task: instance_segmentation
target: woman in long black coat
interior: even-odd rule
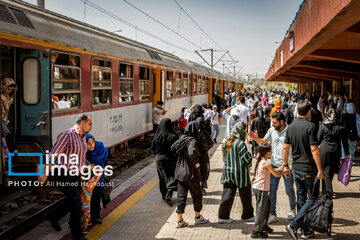
[[[349,153],[348,142],[347,143],[345,128],[339,125],[337,121],[337,114],[335,109],[329,109],[326,116],[326,120],[324,122],[320,127],[318,133],[318,138],[320,145],[320,150],[324,174],[323,186],[325,186],[326,191],[333,194],[332,181],[334,174],[339,172],[341,153],[341,140],[345,149],[345,153],[348,157]]]
[[[163,200],[165,200],[171,207],[172,203],[172,197],[173,191],[177,190],[177,182],[174,176],[176,163],[176,159],[173,153],[170,148],[173,143],[179,138],[173,129],[171,123],[171,119],[167,118],[162,119],[156,132],[154,138],[152,142],[152,147],[156,156],[157,172],[158,170],[160,192],[161,192]]]

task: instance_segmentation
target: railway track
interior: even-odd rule
[[[21,190],[15,192],[0,196],[0,239],[5,240],[15,239],[22,235],[47,218],[47,215],[52,211],[61,205],[64,200],[62,193],[56,188],[52,188],[51,191],[38,188],[33,189]],[[151,137],[146,137],[142,139],[136,139],[128,143],[128,148],[118,149],[108,161],[108,164],[113,166],[114,173],[113,178],[120,174],[122,172],[153,153],[150,144]],[[45,195],[44,192],[48,191]]]

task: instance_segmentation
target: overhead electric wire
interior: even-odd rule
[[[165,40],[143,29],[127,21],[99,6],[95,4],[88,0],[79,0],[84,3],[85,3],[89,6],[103,13],[108,16],[117,20],[136,30],[141,32],[154,38],[169,45],[185,51],[190,53],[194,54],[194,52],[184,48],[172,43]]]
[[[177,31],[174,30],[160,21],[150,15],[134,5],[128,1],[126,0],[122,0],[126,3],[142,13],[156,22],[170,31],[179,36],[186,41],[199,49],[201,49],[201,47],[197,45],[193,42],[177,32]]]

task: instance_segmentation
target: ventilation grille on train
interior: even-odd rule
[[[14,18],[5,6],[0,4],[0,21],[16,24],[16,22]]]
[[[6,22],[14,24],[18,24],[25,27],[32,28],[34,29],[34,27],[30,20],[29,19],[25,14],[23,11],[14,8],[10,8],[12,15],[10,12],[6,7],[5,5],[0,4],[0,21]],[[17,23],[15,20],[16,17]],[[14,17],[15,15],[15,19]]]
[[[146,49],[148,50],[146,50],[152,59],[160,60],[161,61],[162,60],[158,53],[155,52],[151,50]]]

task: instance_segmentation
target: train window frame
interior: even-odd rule
[[[134,68],[134,64],[129,62],[119,62],[119,104],[124,105],[129,104],[133,104],[135,101],[135,96],[134,91],[135,93],[135,88]],[[122,82],[120,81],[126,81],[126,83],[128,83],[132,81],[132,95],[128,94],[129,95],[121,95],[120,92],[121,87],[120,87]],[[121,70],[120,72],[121,66],[122,65],[131,66],[132,68],[132,77],[128,77],[127,74],[127,67],[126,70],[126,76],[124,77],[121,76]],[[131,101],[120,101],[121,98],[129,98],[130,96]]]
[[[98,108],[112,106],[112,96],[113,76],[112,61],[109,59],[102,58],[92,57],[90,61],[91,71],[91,104],[92,108]],[[110,86],[104,87],[94,87],[94,78],[93,80],[94,74],[94,68],[108,70],[110,69]],[[94,95],[94,91],[98,91],[99,90],[106,90],[110,91],[110,93],[109,102],[107,103],[98,104],[94,104],[93,99]],[[94,65],[94,60],[97,60],[106,62],[110,62],[111,67],[106,67],[98,66]],[[96,81],[100,81],[102,80],[98,80]]]
[[[77,111],[81,109],[81,105],[82,77],[82,73],[81,66],[82,62],[81,57],[80,55],[72,52],[56,51],[51,51],[50,55],[51,73],[51,101],[53,102],[54,95],[66,94],[71,93],[71,94],[75,94],[79,97],[77,97],[78,105],[74,107],[67,108],[57,109],[51,107],[51,110],[53,114],[63,113],[66,112]],[[79,83],[79,90],[71,90],[69,93],[69,90],[65,91],[61,91],[55,90],[54,85],[54,77],[55,69],[57,66],[60,70],[60,68],[64,68],[75,69],[79,70],[79,77],[78,75]],[[53,62],[52,58],[54,53],[67,55],[77,57],[79,58],[79,62],[78,66],[74,66],[64,65],[53,63]],[[55,82],[61,83],[60,79]],[[69,80],[73,80],[75,79],[71,79]],[[71,81],[66,81],[69,82]]]
[[[209,77],[206,77],[205,84],[205,93],[209,93],[210,89],[210,82]]]
[[[188,73],[182,73],[182,96],[188,96],[189,94],[189,78],[190,74]],[[186,88],[187,92],[185,94],[184,89],[185,89],[184,86],[186,86]],[[185,85],[185,81],[186,79],[186,84]],[[185,77],[186,74],[186,78]]]
[[[175,85],[174,71],[172,70],[166,70],[165,73],[166,71],[166,76],[165,89],[165,93],[166,99],[171,99],[175,98],[174,90],[175,88],[174,83]],[[168,93],[168,82],[171,82],[171,90],[170,94],[171,94],[169,97]],[[171,73],[170,75],[168,74]],[[171,76],[170,78],[168,77]]]
[[[39,59],[35,57],[28,57],[23,60],[22,65],[22,95],[23,103],[27,105],[36,105],[40,103],[41,99],[41,65]],[[36,70],[38,71],[34,74],[36,74],[36,79],[33,81],[37,83],[37,88],[32,87],[32,82],[29,82],[30,86],[26,86],[25,75],[27,80],[29,75],[30,74],[25,74],[25,63],[29,60],[35,60],[37,64]],[[34,102],[30,102],[26,100],[28,95],[30,99],[34,97],[35,96],[36,97]],[[37,93],[37,94],[32,91],[36,89]],[[30,67],[30,70],[35,69],[32,67]]]
[[[177,71],[176,73],[175,71],[175,97],[180,98],[178,97],[182,97],[182,73]],[[179,87],[180,85],[180,90],[178,90],[178,86],[177,85],[179,82],[180,81]],[[176,91],[179,91],[179,94],[177,94],[178,92]]]
[[[204,76],[202,76],[202,82],[201,91],[204,95],[206,92],[206,77]]]
[[[150,66],[144,65],[139,65],[139,84],[139,101],[142,102],[146,102],[151,101],[150,78],[151,80],[151,70]],[[148,94],[141,94],[141,82],[148,83]],[[149,79],[144,79],[140,78],[141,74],[141,68],[149,69],[148,70],[147,78]],[[142,97],[147,97],[149,98],[142,99]]]

